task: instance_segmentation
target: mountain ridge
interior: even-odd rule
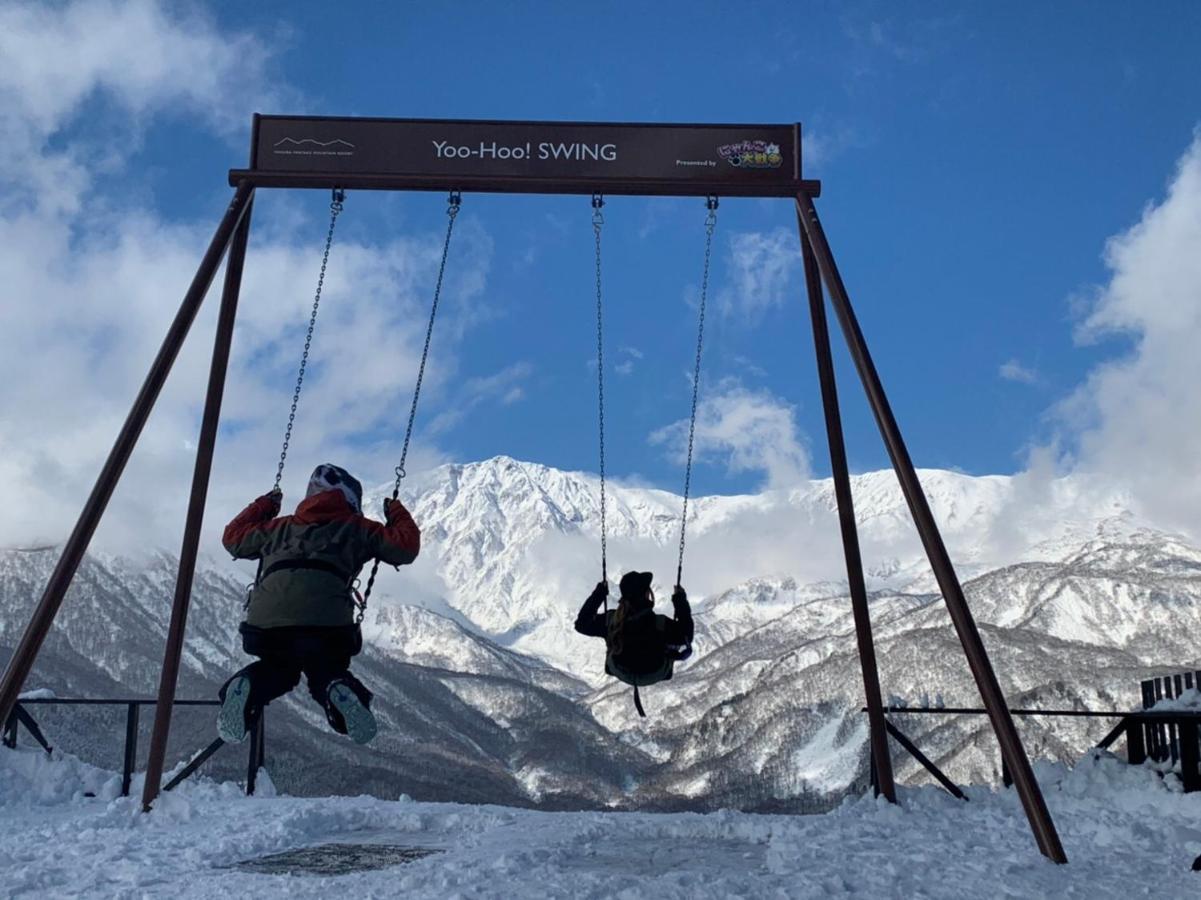
[[[598,479],[503,457],[437,468],[406,483],[404,498],[423,528],[424,550],[416,566],[382,572],[364,625],[367,648],[354,664],[378,693],[384,741],[356,752],[324,732],[320,713],[301,691],[271,711],[272,776],[290,792],[373,792],[557,807],[817,809],[862,786],[867,773],[862,684],[830,480],[766,494],[698,498],[690,514],[685,580],[693,594],[698,625],[696,656],[671,681],[643,692],[651,719],[637,719],[626,687],[604,679],[601,643],[581,638],[570,628],[578,605],[599,576]],[[1201,627],[1201,552],[1183,536],[1158,531],[1121,503],[1121,494],[1075,476],[1044,486],[1041,505],[1020,508],[1031,487],[1018,476],[976,476],[922,469],[921,477],[1010,702],[1133,707],[1138,678],[1195,663],[1196,646],[1187,639]],[[977,705],[975,687],[890,471],[853,478],[881,678],[887,696],[908,700],[940,695],[948,704]],[[176,560],[165,550],[136,561],[99,553],[87,557],[35,675],[55,690],[154,691]],[[212,556],[198,567],[179,694],[210,694],[242,660],[235,631],[248,574]],[[616,484],[609,491],[611,573],[674,559],[680,508],[670,492]],[[995,778],[999,765],[985,721],[908,717],[902,727],[955,779]],[[0,551],[0,651],[11,646],[53,563],[52,552]],[[1064,760],[1109,726],[1086,722],[1021,724],[1030,752]],[[902,779],[921,780],[922,772],[904,755],[895,758]],[[204,726],[181,725],[180,746],[201,738]],[[357,761],[331,770],[322,759]],[[379,491],[368,491],[367,508],[378,507]],[[96,735],[78,733],[79,744],[96,744]],[[54,726],[73,736],[62,716]]]

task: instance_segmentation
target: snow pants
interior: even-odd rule
[[[359,626],[258,628],[243,622],[240,628],[244,652],[260,658],[234,674],[218,692],[223,702],[228,685],[237,677],[244,676],[250,680],[250,694],[246,709],[247,729],[251,727],[262,709],[272,701],[288,693],[297,686],[302,674],[306,677],[308,689],[313,698],[324,710],[330,725],[337,733],[346,734],[346,726],[341,715],[328,700],[329,686],[335,682],[345,683],[368,708],[373,695],[349,670],[351,657],[361,652],[362,640]]]

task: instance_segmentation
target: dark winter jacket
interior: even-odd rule
[[[412,564],[420,550],[420,531],[405,507],[397,501],[389,505],[386,526],[356,513],[340,491],[332,490],[310,496],[299,504],[294,515],[277,517],[278,501],[271,494],[256,499],[225,528],[222,544],[236,558],[260,560],[260,580],[251,593],[246,622],[258,628],[309,626],[343,626],[353,624],[354,610],[349,585],[365,563],[376,558],[390,565]],[[312,567],[276,566],[299,561]]]
[[[599,585],[582,605],[575,622],[575,630],[583,635],[605,638],[608,649],[605,671],[631,683],[641,683],[640,674],[651,676],[642,684],[671,678],[671,661],[677,658],[677,649],[692,644],[694,627],[690,606],[683,590],[673,596],[674,618],[654,613],[652,602],[644,597],[622,599],[627,608],[619,624],[619,610],[599,611],[607,594]]]

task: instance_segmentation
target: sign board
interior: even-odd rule
[[[799,125],[683,125],[259,116],[256,120],[251,170],[264,173],[524,179],[580,179],[595,183],[601,192],[605,183],[644,182],[767,187],[796,185],[800,178],[800,140]]]

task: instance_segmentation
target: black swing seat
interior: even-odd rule
[[[692,645],[667,645],[658,661],[639,667],[630,667],[630,661],[624,652],[619,658],[611,651],[606,654],[605,673],[631,686],[646,686],[669,680],[673,677],[675,663],[688,659],[692,654]]]
[[[690,644],[682,645],[668,644],[663,629],[663,620],[649,608],[635,612],[626,618],[621,630],[621,653],[615,652],[613,634],[607,642],[608,646],[605,664],[605,673],[635,688],[635,705],[641,717],[646,715],[641,705],[638,688],[670,680],[673,676],[675,663],[691,657],[692,649]]]

